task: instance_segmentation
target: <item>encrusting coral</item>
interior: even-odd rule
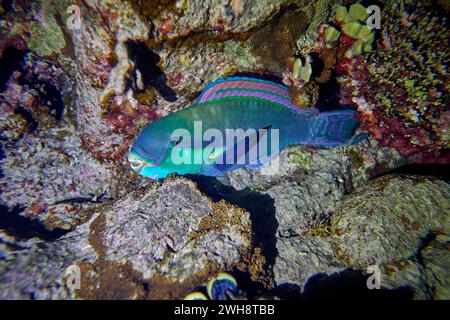
[[[447,27],[447,18],[432,9],[418,6],[413,8],[405,5],[393,4],[383,9],[383,20],[392,22],[383,24],[377,49],[365,55],[341,60],[337,66],[338,80],[341,85],[341,104],[356,104],[361,115],[362,128],[370,132],[372,136],[384,146],[394,147],[405,157],[412,156],[412,161],[427,162],[448,162],[449,138],[448,134],[449,112],[447,106],[448,94],[450,89],[447,72],[450,61],[450,56],[448,51],[450,35]]]

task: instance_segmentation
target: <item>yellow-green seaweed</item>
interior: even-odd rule
[[[359,3],[356,3],[350,6],[348,15],[346,19],[348,19],[346,21],[358,20],[362,22],[365,22],[368,16],[367,10],[366,7],[365,7]]]
[[[358,34],[360,30],[363,25],[360,21],[356,20],[352,21],[347,23],[343,25],[342,30],[345,34],[355,39],[359,38],[358,37]]]
[[[340,33],[336,28],[332,26],[328,26],[326,29],[325,34],[325,40],[328,42],[335,42],[339,39]]]
[[[337,21],[345,21],[347,17],[348,13],[347,8],[345,6],[341,6],[337,8],[335,15]]]

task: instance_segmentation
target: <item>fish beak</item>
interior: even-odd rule
[[[143,160],[131,152],[129,152],[128,156],[128,160],[133,171],[140,173],[142,169],[143,169],[146,167],[156,166],[156,164],[151,164]],[[154,180],[157,179],[158,175],[157,174],[153,175],[155,176],[149,177]]]
[[[128,160],[133,171],[138,172],[140,172],[145,165],[144,161],[143,161],[131,152],[129,152],[128,156]]]
[[[128,160],[130,163],[135,162],[140,160],[136,155],[131,152],[129,152],[128,155]]]

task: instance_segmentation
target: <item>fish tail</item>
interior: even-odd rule
[[[340,110],[338,111],[323,112],[311,118],[311,122],[309,123],[308,142],[310,144],[322,146],[334,146],[341,145],[349,141],[353,134],[358,124],[358,121],[356,117],[356,111],[350,110]]]

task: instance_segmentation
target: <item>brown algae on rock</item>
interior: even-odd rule
[[[447,200],[449,193],[448,185],[442,181],[435,181],[420,177],[399,177],[387,175],[374,181],[365,187],[355,190],[335,211],[331,220],[332,232],[337,235],[335,244],[340,248],[338,254],[345,261],[351,265],[365,266],[374,264],[382,265],[390,261],[412,256],[420,246],[420,242],[431,233],[437,232],[446,226],[447,220],[444,213],[448,210]]]
[[[267,26],[262,28],[254,33],[249,40],[252,50],[257,57],[259,57],[259,62],[264,64],[265,68],[271,70],[281,72],[285,69],[288,58],[293,57],[297,51],[296,41],[300,35],[304,33],[308,25],[307,17],[303,11],[299,11],[297,12],[289,12],[283,15]]]

